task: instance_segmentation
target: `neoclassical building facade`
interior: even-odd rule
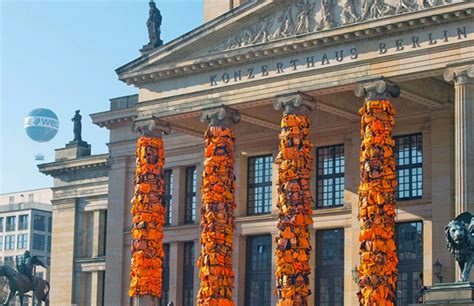
[[[275,273],[276,267],[274,238],[277,234],[277,155],[282,111],[274,109],[274,104],[282,99],[300,101],[307,106],[311,124],[309,137],[313,144],[314,167],[310,181],[310,190],[314,199],[310,240],[312,245],[310,286],[312,293],[309,305],[356,305],[358,287],[353,278],[353,270],[359,263],[358,189],[360,182],[359,155],[361,143],[359,110],[366,96],[375,93],[383,94],[387,86],[398,85],[400,96],[390,99],[396,110],[394,134],[398,185],[397,190],[396,242],[398,251],[397,305],[408,305],[417,301],[421,287],[455,280],[457,273],[454,260],[446,249],[444,227],[456,215],[465,211],[474,211],[474,107],[474,3],[470,1],[401,1],[262,0],[219,7],[219,16],[206,11],[207,23],[176,39],[139,57],[116,70],[120,80],[138,89],[138,95],[113,99],[110,110],[91,115],[94,123],[110,130],[109,153],[107,161],[107,205],[104,285],[103,305],[128,305],[131,235],[130,201],[134,192],[135,149],[138,136],[131,131],[134,121],[160,131],[164,125],[172,131],[164,136],[166,180],[164,203],[168,209],[164,233],[165,259],[163,278],[164,295],[162,305],[170,301],[177,305],[195,305],[200,280],[196,263],[200,250],[201,192],[204,152],[203,136],[209,123],[201,118],[202,112],[220,112],[220,119],[230,110],[239,114],[240,122],[232,125],[236,143],[236,200],[233,265],[235,273],[233,296],[236,305],[275,305]],[[55,306],[80,302],[55,295],[53,286],[51,298]],[[441,273],[435,273],[433,263],[442,263]],[[55,244],[54,237],[52,271],[54,275]],[[365,89],[358,95],[353,94],[356,87]],[[94,283],[83,281],[81,285],[90,288]],[[212,11],[211,0],[205,6]]]

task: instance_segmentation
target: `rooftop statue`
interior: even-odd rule
[[[474,261],[474,216],[469,212],[464,212],[451,221],[445,228],[446,237],[448,250],[454,255],[455,259],[458,263],[461,270],[460,282],[469,282],[469,276],[472,265]]]
[[[151,49],[163,45],[163,42],[160,37],[161,33],[162,16],[160,10],[156,7],[156,3],[152,0],[149,3],[149,17],[146,23],[147,29],[148,29],[149,43],[142,48],[145,49]]]
[[[81,142],[82,140],[82,122],[81,124],[82,117],[80,114],[80,110],[76,110],[75,113],[74,117],[70,120],[74,123],[73,125],[73,129],[74,137],[73,141]]]
[[[23,299],[26,293],[33,290],[33,296],[37,302],[33,305],[41,306],[43,301],[46,302],[48,298],[50,287],[49,283],[45,280],[39,277],[35,276],[35,267],[38,266],[47,267],[35,256],[31,256],[29,250],[25,251],[23,256],[17,256],[16,263],[16,269],[7,265],[0,266],[0,277],[6,277],[8,281],[9,291],[9,295],[3,303],[3,305],[9,305],[10,301],[18,294],[20,301],[20,305],[23,305]]]

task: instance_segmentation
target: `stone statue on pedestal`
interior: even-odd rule
[[[152,0],[150,0],[149,5],[150,9],[149,10],[149,17],[146,23],[147,29],[148,29],[149,43],[142,48],[141,51],[147,51],[160,46],[164,44],[160,37],[161,33],[162,16],[160,10],[156,6],[155,2]]]
[[[73,122],[73,129],[74,137],[73,141],[81,142],[82,140],[82,122],[81,124],[82,117],[80,114],[80,110],[76,110],[75,113],[74,117],[70,120]]]
[[[453,254],[461,270],[460,282],[469,282],[469,276],[472,265],[474,261],[474,216],[469,212],[464,212],[451,221],[445,228],[446,237],[448,250]]]

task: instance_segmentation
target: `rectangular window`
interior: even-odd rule
[[[344,204],[344,191],[345,187],[344,180],[345,166],[344,145],[332,145],[334,146],[321,147],[317,148],[317,181],[316,208],[327,208],[343,206]]]
[[[18,226],[18,230],[27,230],[28,228],[28,215],[20,215],[19,217]]]
[[[320,230],[316,232],[316,286],[316,305],[325,306],[344,306],[344,229],[340,229]]]
[[[196,191],[197,187],[196,182],[196,178],[197,172],[195,166],[186,168],[186,180],[185,185],[186,183],[185,198],[185,223],[194,223],[195,221],[196,213],[195,215],[196,209]]]
[[[3,232],[4,230],[4,219],[2,216],[0,219],[0,232]]]
[[[3,236],[0,236],[0,251],[3,251]]]
[[[271,213],[272,203],[272,169],[273,159],[272,155],[267,155],[248,158],[248,171],[247,194],[247,214],[250,215],[267,214]]]
[[[172,209],[172,170],[165,170],[164,172],[165,184],[165,188],[162,200],[163,200],[163,206],[166,208],[165,225],[170,225],[171,223]]]
[[[183,277],[183,306],[194,306],[194,261],[195,263],[194,256],[194,242],[186,242],[184,245],[184,254]]]
[[[9,196],[9,204],[14,204],[14,196]]]
[[[162,296],[160,300],[160,306],[167,306],[169,302],[169,298],[170,278],[170,244],[163,244],[164,254],[163,262],[162,279],[162,288],[163,292]]]
[[[45,248],[45,235],[33,234],[33,249],[38,250],[44,250]]]
[[[28,247],[28,238],[27,234],[19,234],[17,238],[17,249],[27,249]]]
[[[422,273],[423,271],[423,231],[422,222],[409,222],[405,223],[400,223],[396,224],[396,237],[397,253],[399,261],[397,266],[398,270],[397,291],[397,306],[406,306],[413,303],[417,303],[420,297],[420,290],[423,285]]]
[[[45,222],[45,217],[40,215],[35,215],[34,218],[34,230],[43,231],[45,231],[46,227]]]
[[[16,217],[14,216],[9,216],[11,217],[6,217],[6,230],[7,232],[11,231],[15,231],[16,229]]]
[[[50,252],[51,252],[51,236],[48,236],[47,239],[47,251]]]
[[[272,293],[271,284],[272,250],[272,242],[271,235],[263,235],[259,236],[249,236],[246,241],[247,247],[246,262],[245,301],[245,305],[254,306],[270,306]]]
[[[397,175],[398,185],[396,189],[396,195],[398,200],[405,200],[418,199],[422,197],[423,189],[423,158],[422,135],[421,133],[419,134],[407,135],[394,137],[395,143],[395,148],[394,155],[395,153]]]
[[[48,232],[51,233],[52,231],[52,217],[48,217]]]
[[[9,235],[5,237],[5,250],[14,250],[15,248],[15,235]]]
[[[28,202],[31,202],[29,203],[34,202],[34,194],[28,194]]]

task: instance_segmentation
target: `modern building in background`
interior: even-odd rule
[[[16,256],[22,256],[25,251],[29,250],[31,254],[36,256],[49,268],[51,263],[52,229],[52,207],[51,202],[53,195],[51,188],[47,188],[11,193],[0,194],[0,255],[2,263],[7,265],[16,266]],[[36,267],[36,275],[49,281],[50,274],[50,270],[42,267]],[[32,303],[25,299],[25,303]]]
[[[275,260],[273,239],[277,234],[277,168],[276,159],[282,113],[273,109],[273,103],[282,97],[301,100],[312,106],[310,138],[314,145],[314,167],[310,184],[314,199],[311,235],[313,272],[310,278],[312,293],[310,305],[356,305],[358,287],[353,278],[353,270],[359,263],[358,187],[359,183],[360,118],[358,111],[365,101],[353,93],[357,84],[368,84],[382,78],[401,87],[401,97],[391,100],[397,112],[394,133],[398,180],[396,238],[398,253],[397,305],[403,306],[418,301],[420,287],[454,280],[457,274],[454,260],[447,250],[444,239],[444,226],[462,211],[474,211],[473,115],[474,77],[474,4],[470,1],[365,1],[273,0],[241,2],[207,0],[205,4],[206,24],[158,48],[150,51],[116,70],[121,81],[138,88],[138,95],[112,99],[109,110],[92,115],[93,123],[110,130],[109,155],[80,154],[84,148],[58,149],[56,162],[39,166],[41,171],[54,177],[52,278],[51,305],[129,305],[130,236],[131,226],[130,203],[134,190],[135,151],[137,136],[131,132],[134,120],[149,120],[153,129],[157,118],[170,125],[173,132],[163,137],[166,154],[166,181],[164,203],[168,207],[167,224],[164,234],[165,252],[162,306],[171,301],[180,306],[194,305],[199,286],[199,275],[196,262],[200,249],[200,206],[204,151],[203,136],[208,124],[200,121],[200,112],[224,105],[240,112],[241,122],[233,126],[236,139],[236,165],[237,199],[234,260],[235,286],[233,293],[236,305],[275,305],[274,284]],[[443,265],[440,273],[432,267],[437,260]]]

